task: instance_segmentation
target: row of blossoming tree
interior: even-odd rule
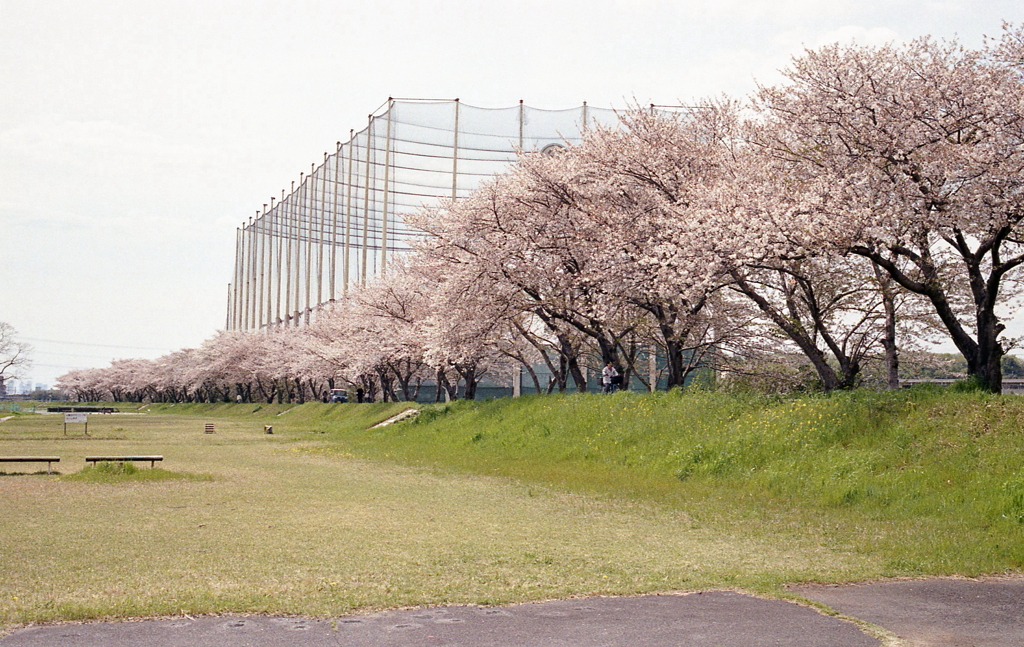
[[[440,385],[436,393],[472,398],[481,375],[509,376],[515,368],[530,376],[535,390],[587,389],[586,370],[610,362],[628,377],[652,386],[657,376],[639,366],[642,349],[658,349],[663,385],[680,386],[697,367],[713,364],[723,376],[768,376],[773,385],[786,385],[808,371],[824,390],[852,388],[872,364],[884,385],[897,386],[900,351],[922,340],[950,340],[966,360],[969,374],[987,390],[1000,391],[1004,324],[1019,295],[1019,267],[1024,258],[1024,29],[1007,25],[1001,37],[976,50],[925,38],[901,47],[828,46],[802,55],[785,71],[786,83],[762,89],[748,101],[712,100],[673,114],[636,109],[622,114],[619,127],[590,129],[582,142],[553,155],[523,154],[512,167],[466,198],[421,211],[407,219],[426,234],[416,251],[376,281],[323,310],[312,325],[253,333],[221,333],[202,346],[151,361],[131,360],[62,377],[62,388],[82,398],[185,400],[318,398],[337,385],[359,386],[384,399],[414,398],[424,379]]]

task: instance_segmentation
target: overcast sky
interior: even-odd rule
[[[1024,22],[1021,0],[877,1],[663,0],[424,1],[294,2],[0,0],[0,317],[35,347],[32,380],[50,384],[69,368],[103,366],[117,357],[152,357],[199,344],[224,326],[227,294],[234,258],[235,228],[356,128],[389,97],[454,98],[482,107],[508,107],[523,99],[533,107],[624,106],[629,102],[671,104],[723,93],[738,97],[778,80],[777,70],[803,49],[835,41],[877,44],[931,35],[979,47],[985,35],[999,36],[1003,21]]]

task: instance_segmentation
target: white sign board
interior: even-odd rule
[[[65,424],[72,423],[87,423],[87,413],[64,413],[64,420]]]

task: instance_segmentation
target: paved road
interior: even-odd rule
[[[857,625],[797,604],[728,592],[707,592],[694,594],[572,600],[498,607],[450,607],[395,611],[329,620],[253,617],[184,618],[118,623],[66,624],[25,628],[0,639],[0,647],[368,647],[877,647],[882,643],[861,631]],[[953,579],[893,581],[858,585],[793,587],[792,591],[890,631],[911,647],[1019,647],[1024,645],[1024,577],[981,580]]]
[[[0,647],[401,647],[670,647],[876,647],[879,643],[863,634],[854,624],[825,616],[807,607],[727,592],[713,592],[700,594],[576,600],[497,607],[452,607],[397,611],[325,621],[272,618],[207,618],[31,627],[0,639]]]
[[[880,626],[899,636],[912,646],[943,647],[1024,647],[1024,577],[1013,578],[902,580],[855,585],[791,587],[791,591],[809,599],[825,604],[845,614]]]

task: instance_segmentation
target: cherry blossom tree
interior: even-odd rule
[[[154,368],[152,374],[153,401],[157,401],[174,403],[191,401],[192,397],[190,386],[186,376],[197,362],[198,349],[189,348],[170,353],[154,360]]]
[[[619,364],[619,342],[643,317],[635,308],[615,297],[608,282],[618,279],[608,271],[614,258],[602,254],[599,242],[606,238],[601,222],[582,209],[575,193],[576,158],[567,152],[556,157],[539,154],[526,157],[506,175],[485,186],[475,194],[449,206],[445,212],[419,222],[439,245],[443,243],[452,263],[467,264],[490,281],[512,287],[523,311],[530,311],[553,329],[560,329],[559,321],[589,337],[599,350],[603,361]]]
[[[795,171],[856,189],[849,210],[818,231],[824,242],[838,250],[871,259],[902,288],[927,298],[968,365],[969,374],[994,393],[1001,389],[1002,317],[1020,278],[1016,271],[1024,259],[1021,235],[1024,200],[1024,90],[1021,77],[1021,31],[1009,28],[996,48],[972,52],[954,44],[921,39],[903,47],[830,46],[804,54],[787,69],[788,84],[762,90],[757,100],[772,123],[759,143],[771,154],[799,168]],[[966,316],[956,305],[965,287],[971,310]]]
[[[401,391],[403,400],[415,400],[420,386],[429,372],[437,373],[436,367],[431,371],[426,360],[422,327],[430,312],[432,287],[407,269],[406,265],[400,261],[394,263],[388,275],[381,278],[354,294],[348,309],[358,326],[360,352],[364,355],[374,354],[373,360],[365,363],[373,367],[381,382],[384,394],[393,399],[398,399],[396,391]]]
[[[153,361],[143,359],[122,359],[112,361],[110,365],[105,371],[104,380],[105,389],[109,391],[114,401],[135,402],[140,402],[152,394],[153,374]]]
[[[736,174],[738,107],[733,101],[704,102],[682,113],[663,114],[637,108],[621,115],[619,128],[596,128],[573,153],[587,162],[590,176],[579,190],[588,206],[582,207],[601,222],[603,254],[616,260],[606,285],[618,298],[645,312],[655,323],[653,343],[662,348],[666,360],[668,388],[684,384],[688,374],[704,363],[712,349],[721,349],[739,329],[723,316],[736,313],[734,308],[727,307],[720,292],[731,280],[707,245],[708,229],[716,225],[705,205],[708,195]]]
[[[678,158],[696,164],[707,151],[686,146],[700,140],[696,135],[664,152],[664,144],[681,131],[679,124],[649,119],[639,114],[632,117],[635,138],[614,130],[597,129],[579,146],[570,147],[558,155],[524,155],[512,170],[469,197],[413,221],[431,235],[429,253],[444,259],[450,268],[465,269],[478,282],[489,282],[491,292],[505,293],[518,310],[538,319],[549,334],[561,339],[556,349],[572,349],[568,328],[590,339],[604,361],[628,369],[634,341],[649,317],[657,317],[670,359],[670,385],[682,383],[681,358],[689,332],[698,328],[696,316],[707,302],[707,276],[677,273],[674,278],[685,276],[686,288],[677,282],[665,290],[651,273],[651,246],[665,213],[661,203],[665,193],[681,193],[680,184],[697,191],[694,173],[684,174]],[[586,387],[575,352],[562,352],[562,357],[581,391]],[[536,328],[520,323],[518,332],[544,354]],[[703,286],[692,295],[686,291],[697,283]],[[559,374],[549,356],[546,360],[553,374]]]
[[[60,384],[79,397],[185,400],[320,400],[337,384],[355,385],[386,400],[414,399],[425,379],[435,380],[438,396],[473,398],[480,378],[509,375],[514,364],[525,367],[537,391],[587,389],[587,357],[596,356],[643,380],[639,359],[656,351],[665,357],[668,386],[682,385],[696,368],[711,362],[740,376],[760,366],[803,383],[812,372],[825,390],[855,387],[865,362],[884,361],[887,385],[898,387],[900,347],[941,327],[965,357],[969,373],[992,392],[1000,390],[1003,322],[1019,294],[1024,239],[1024,30],[1007,25],[1003,37],[976,51],[923,38],[903,47],[827,46],[795,58],[780,86],[761,88],[749,109],[729,100],[708,101],[673,115],[637,109],[624,112],[616,127],[591,127],[581,142],[553,155],[529,153],[470,195],[406,217],[427,235],[405,262],[394,262],[388,273],[320,312],[311,325],[247,333],[220,333],[199,347],[152,360],[120,360],[106,369],[68,373]],[[544,362],[553,378],[544,385],[532,366]]]
[[[56,386],[73,399],[80,402],[109,400],[109,392],[103,382],[104,378],[103,369],[74,369],[59,377],[56,382]]]

